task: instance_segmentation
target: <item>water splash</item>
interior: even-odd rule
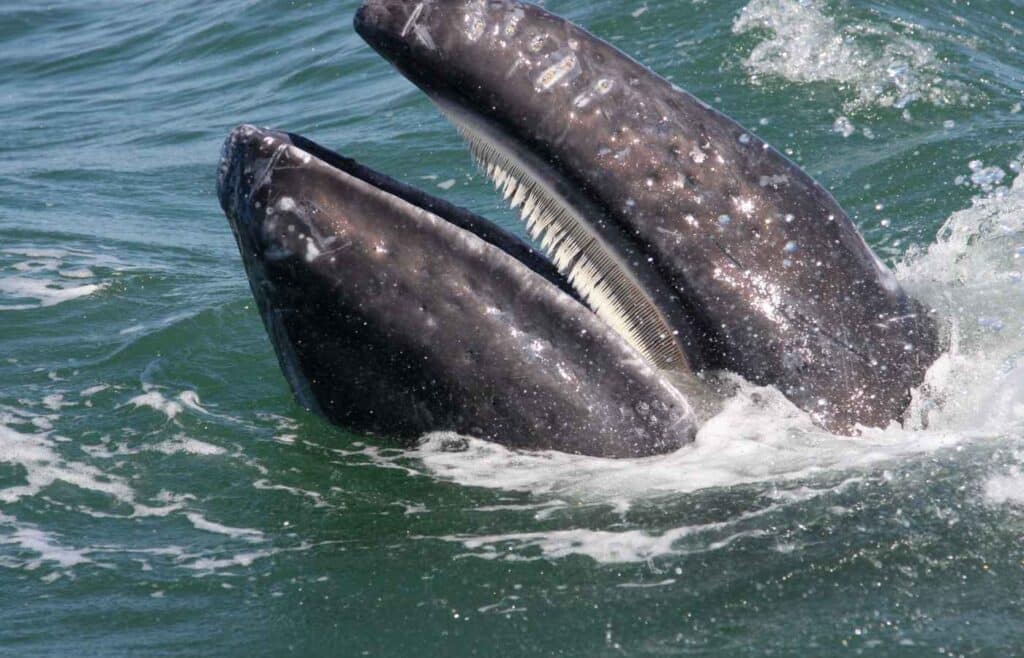
[[[0,252],[0,311],[19,311],[51,307],[76,299],[89,296],[106,289],[111,283],[111,277],[101,278],[96,269],[102,268],[115,277],[126,268],[115,258],[78,249],[55,249],[21,246],[6,248]]]
[[[909,291],[933,309],[948,338],[951,348],[928,373],[925,383],[917,390],[906,422],[881,429],[864,428],[859,439],[827,434],[776,391],[739,382],[739,388],[720,413],[703,426],[694,443],[670,455],[636,460],[611,460],[547,452],[521,453],[487,442],[441,434],[427,436],[414,454],[432,475],[468,486],[527,492],[542,499],[570,500],[577,505],[610,507],[620,513],[663,497],[718,488],[751,487],[766,499],[721,522],[683,526],[653,533],[639,528],[611,531],[574,527],[536,533],[449,536],[440,539],[461,544],[472,555],[486,559],[526,559],[583,555],[600,562],[644,561],[654,556],[715,550],[759,531],[748,520],[843,489],[906,463],[992,439],[1015,445],[1024,431],[1024,321],[1020,267],[1024,267],[1024,175],[1011,186],[976,199],[971,207],[952,215],[930,248],[912,251],[895,269]],[[1020,504],[1020,468],[999,472],[985,487],[988,502]],[[555,515],[567,507],[554,507]]]
[[[751,0],[732,23],[735,34],[755,33],[762,36],[743,62],[755,84],[767,77],[778,77],[797,83],[818,82],[836,83],[852,97],[843,106],[848,113],[871,106],[902,108],[919,101],[941,106],[958,102],[964,92],[957,84],[943,78],[939,60],[932,46],[898,32],[891,25],[861,21],[845,26],[826,13],[824,4],[819,0]]]

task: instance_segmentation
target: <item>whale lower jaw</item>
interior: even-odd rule
[[[675,373],[672,377],[657,368],[578,299],[562,276],[528,245],[481,218],[386,177],[297,136],[242,125],[225,141],[217,191],[238,243],[254,295],[284,373],[300,405],[353,432],[411,440],[433,431],[453,431],[516,446],[612,457],[635,457],[670,452],[693,440],[699,420]],[[694,377],[682,386],[700,387]]]

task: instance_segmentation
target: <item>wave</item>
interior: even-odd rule
[[[601,562],[644,561],[654,556],[724,548],[736,539],[758,535],[748,520],[834,493],[871,477],[881,477],[900,465],[977,444],[1024,446],[1024,254],[1024,175],[1012,184],[975,199],[971,207],[950,215],[933,245],[909,252],[895,270],[909,291],[932,308],[949,339],[950,350],[933,366],[917,391],[906,421],[883,429],[863,428],[860,438],[834,436],[814,426],[808,417],[775,390],[745,384],[699,432],[694,443],[670,455],[636,460],[612,460],[548,452],[517,452],[492,443],[446,434],[429,435],[412,454],[431,475],[467,486],[525,492],[541,499],[571,500],[575,505],[611,507],[621,513],[668,497],[711,489],[750,488],[752,502],[731,518],[710,524],[688,525],[657,532],[634,528],[612,531],[576,527],[536,533],[445,536],[438,540],[461,543],[473,555],[486,559],[525,559],[582,555]],[[1010,465],[990,474],[982,490],[987,503],[1020,506],[1024,500],[1022,465]],[[569,503],[554,509],[571,510]]]
[[[944,78],[939,56],[933,46],[882,22],[862,20],[844,26],[827,13],[825,4],[819,0],[753,0],[744,7],[733,23],[733,32],[737,34],[757,33],[759,39],[744,61],[753,83],[760,83],[764,77],[776,77],[797,83],[820,82],[835,83],[850,94],[844,109],[851,111],[872,106],[902,108],[919,101],[939,106],[961,103],[969,98],[963,84]]]

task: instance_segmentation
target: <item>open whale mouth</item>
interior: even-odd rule
[[[233,230],[250,262],[267,258],[266,237],[258,234],[267,227],[253,220],[253,208],[276,206],[273,197],[257,200],[252,195],[261,188],[272,189],[270,179],[283,154],[291,158],[290,168],[297,169],[315,162],[365,185],[343,191],[351,197],[361,194],[391,198],[429,214],[501,250],[594,313],[652,366],[672,375],[677,384],[693,396],[698,386],[688,376],[694,373],[680,345],[680,331],[672,329],[654,305],[652,289],[671,299],[652,272],[646,272],[646,286],[635,272],[643,269],[639,252],[621,255],[592,227],[607,225],[597,208],[569,187],[570,183],[528,152],[513,153],[515,147],[483,122],[458,114],[458,108],[439,102],[469,142],[477,162],[514,209],[519,209],[527,230],[539,247],[534,247],[486,219],[343,156],[300,135],[243,125],[235,129],[225,143],[218,179],[218,190]],[[309,242],[296,248],[318,253],[319,246]],[[277,253],[291,253],[292,249],[276,246]]]
[[[849,217],[829,194],[796,165],[734,121],[671,84],[605,42],[537,6],[515,0],[366,0],[355,17],[355,29],[369,44],[431,98],[464,137],[481,168],[523,217],[531,236],[592,309],[658,368],[681,371],[730,370],[757,384],[776,386],[819,424],[834,431],[849,432],[857,425],[883,426],[900,417],[925,372],[942,349],[930,311],[911,299],[862,239]]]
[[[867,246],[835,199],[790,161],[735,123],[602,41],[536,6],[511,0],[366,0],[354,23],[367,42],[426,93],[464,138],[481,169],[520,216],[535,248],[481,218],[294,135],[239,127],[226,142],[218,188],[283,368],[299,398],[345,427],[391,435],[450,428],[532,447],[545,446],[598,454],[650,454],[691,439],[698,421],[691,403],[704,395],[703,372],[728,369],[756,384],[775,386],[822,427],[848,433],[858,425],[883,426],[899,418],[941,346],[930,314],[907,295]],[[382,412],[389,400],[406,406]],[[357,372],[355,385],[339,373]],[[623,431],[634,439],[614,445]],[[560,438],[537,438],[556,429]],[[396,399],[388,387],[407,391]]]

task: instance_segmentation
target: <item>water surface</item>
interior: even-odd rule
[[[547,3],[733,116],[794,158],[830,188],[909,289],[934,307],[951,337],[951,348],[918,394],[910,423],[850,440],[823,434],[774,392],[744,386],[690,447],[667,457],[626,462],[512,451],[478,441],[455,453],[436,435],[410,451],[334,430],[294,405],[254,307],[235,244],[214,195],[219,144],[232,126],[246,121],[295,131],[520,230],[477,171],[456,135],[424,98],[364,45],[350,27],[357,2],[8,0],[0,8],[0,121],[5,133],[0,179],[0,654],[15,655],[809,655],[1011,655],[1024,650],[1024,231],[1024,3],[1018,0],[980,2],[769,0],[560,0]]]

